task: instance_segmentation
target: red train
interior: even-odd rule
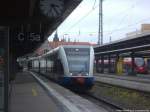
[[[134,69],[136,73],[145,74],[149,73],[148,72],[148,67],[146,59],[145,61],[144,58],[135,58],[134,65]],[[127,73],[131,72],[132,68],[132,62],[131,58],[124,58],[123,66],[125,70]]]
[[[143,74],[147,74],[148,72],[149,67],[150,69],[150,63],[148,63],[148,60],[143,58],[135,58],[134,65],[134,69],[136,73]],[[132,71],[132,62],[131,58],[124,58],[123,61],[123,72],[126,73],[130,74]],[[115,72],[115,66],[116,66],[115,62],[116,64],[115,60],[111,59],[111,66],[110,64],[111,68],[111,71],[114,72]],[[107,72],[108,70],[108,60],[104,60],[104,72]],[[99,60],[99,64],[97,65],[99,65],[98,69],[100,72],[101,68],[101,60]]]

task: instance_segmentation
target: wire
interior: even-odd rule
[[[95,6],[95,3],[94,4],[94,5],[93,5],[91,10],[87,13],[75,23],[64,32],[68,32],[69,31],[77,25],[87,17],[100,5]],[[95,1],[97,0],[93,1],[96,2]]]
[[[126,19],[126,23],[128,18],[131,14],[130,15],[132,9],[133,10],[134,9],[137,2],[134,3],[133,3],[131,7],[126,10],[127,12],[128,13],[124,15],[121,20],[118,24],[118,25],[115,26],[118,27],[120,27],[122,24],[123,22],[124,24]],[[120,15],[114,16],[115,17],[120,17],[121,13]],[[122,12],[123,13],[126,11]],[[128,11],[129,10],[131,11]],[[120,29],[121,28],[119,28],[119,29]]]
[[[94,4],[92,8],[93,9],[94,9],[96,4],[96,0],[94,2]]]
[[[121,31],[126,29],[127,28],[134,26],[144,21],[149,20],[150,20],[150,17],[140,20],[139,21],[132,24],[126,26],[122,28],[118,28],[111,31],[107,30],[103,32],[106,34],[112,34],[118,32],[116,31]],[[90,34],[97,34],[97,32],[93,32],[95,31],[91,32],[93,31],[89,32],[83,32],[82,34],[86,33],[87,35],[87,33]],[[76,33],[75,31],[74,33]]]
[[[100,5],[95,6],[96,4],[96,0],[95,0],[91,10],[82,17],[75,23],[66,30],[65,32],[68,32],[69,31],[77,25],[87,17]],[[117,17],[121,14],[125,12],[126,11],[130,10],[136,6],[132,5],[131,8],[126,9],[125,11],[121,12],[118,14],[117,13],[118,16]],[[123,18],[121,22],[120,21],[119,26],[121,25],[124,20],[129,14],[126,14]],[[116,17],[116,16],[115,15],[115,17]],[[117,24],[117,26],[118,26],[118,25]]]
[[[80,23],[82,21],[94,11],[98,6],[99,5],[95,6],[96,2],[96,0],[95,0],[91,10],[87,13],[75,23],[64,32],[66,32],[70,31],[70,30]],[[122,28],[118,28],[111,31],[107,30],[103,32],[108,35],[109,33],[110,35],[119,31],[125,30],[126,28],[134,26],[137,24],[138,24],[146,20],[149,20],[150,18],[150,17],[146,18],[132,24],[126,26]],[[128,9],[124,10],[127,11],[133,9],[135,6],[135,4],[133,5]],[[128,16],[130,14],[126,14],[123,19],[119,24],[119,25],[123,22],[124,18]],[[97,32],[87,32],[85,33],[93,34],[97,34]],[[122,12],[118,13],[120,14],[116,14],[118,15],[124,13]]]
[[[128,27],[131,27],[136,25],[144,21],[149,20],[150,20],[150,17],[149,17],[147,18],[146,18],[134,23],[126,26],[126,27],[113,30],[113,32],[123,30]]]

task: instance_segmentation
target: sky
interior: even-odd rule
[[[136,31],[141,29],[141,24],[146,23],[150,23],[150,12],[149,14],[150,8],[150,0],[103,0],[103,32],[104,36],[103,43],[108,43],[110,42],[110,38],[111,36],[111,41],[113,41],[121,39],[126,37],[126,33]],[[97,43],[98,39],[98,29],[99,7],[98,9],[99,0],[83,0],[80,4],[65,20],[57,29],[58,35],[60,39],[64,38],[68,39],[69,38],[73,41],[88,42]],[[49,36],[49,40],[51,41],[53,39],[55,31],[53,34]]]

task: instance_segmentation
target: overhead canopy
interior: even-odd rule
[[[130,55],[131,53],[136,56],[148,56],[149,52],[150,53],[149,49],[150,51],[150,33],[144,33],[137,36],[136,34],[136,36],[131,38],[127,38],[122,40],[107,44],[102,46],[98,46],[94,48],[95,55],[97,58],[101,56],[111,55],[120,54],[124,54],[124,53],[128,55],[128,54]]]
[[[18,56],[20,56],[33,51],[39,45],[45,41],[48,37],[65,19],[79,4],[82,0],[1,0],[0,3],[0,26],[5,26],[9,27],[10,38],[10,42],[11,52],[15,53]]]

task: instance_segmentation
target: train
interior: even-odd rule
[[[149,70],[148,69],[150,68],[149,66],[150,64],[148,64],[148,61],[143,58],[139,57],[135,57],[134,62],[134,69],[135,73],[142,74],[148,74]],[[123,71],[123,72],[128,74],[132,73],[132,61],[130,57],[126,58],[124,58],[122,63]],[[111,59],[110,62],[110,68],[111,66],[110,71],[111,73],[115,73],[116,69],[116,63],[115,59]],[[108,60],[106,58],[104,61],[104,72],[108,72],[109,64]],[[101,71],[102,67],[101,69],[101,60],[99,60],[98,65],[98,71]]]
[[[134,60],[134,66],[133,64],[135,72],[139,74],[147,74],[148,72],[148,67],[147,62],[143,59],[145,58],[136,57]],[[123,64],[124,68],[126,73],[130,73],[131,72],[132,62],[131,58],[125,58]]]
[[[63,45],[53,49],[46,53],[42,55],[37,57],[33,57],[28,59],[28,69],[34,72],[38,72],[43,75],[66,87],[80,89],[85,90],[89,90],[94,84],[93,68],[94,66],[94,51],[92,46],[84,45]]]

